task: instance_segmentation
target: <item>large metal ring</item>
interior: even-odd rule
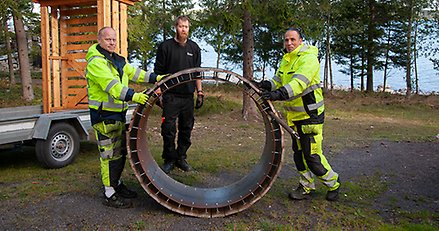
[[[265,195],[269,190],[280,171],[283,160],[284,141],[281,127],[278,122],[269,115],[277,115],[272,104],[260,97],[261,92],[250,81],[235,73],[223,69],[213,68],[195,68],[183,70],[163,79],[146,92],[150,97],[146,105],[138,105],[135,110],[127,134],[127,147],[131,166],[138,180],[146,192],[159,203],[172,211],[185,215],[207,218],[216,217],[224,217],[245,210]],[[163,172],[156,162],[149,149],[147,137],[147,125],[149,114],[158,96],[155,92],[159,87],[164,92],[171,88],[188,81],[195,81],[196,79],[209,80],[214,80],[232,83],[241,88],[256,104],[263,118],[265,126],[265,143],[260,160],[245,176],[236,182],[222,187],[210,188],[201,188],[189,186],[175,180]]]

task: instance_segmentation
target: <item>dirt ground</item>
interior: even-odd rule
[[[286,199],[287,195],[278,201],[272,201],[270,207],[266,208],[267,204],[263,198],[248,209],[225,218],[202,219],[184,216],[171,212],[156,202],[144,192],[139,191],[139,197],[133,200],[134,208],[121,210],[103,206],[97,195],[93,197],[86,195],[66,193],[46,200],[28,204],[20,203],[19,199],[4,200],[0,202],[0,230],[223,230],[241,222],[256,221],[262,217],[273,223],[289,224],[284,219],[273,215],[273,208],[279,214],[284,210],[294,216],[308,213],[312,206],[311,201],[294,202]],[[397,221],[401,211],[429,211],[433,213],[439,213],[439,165],[439,141],[424,143],[380,141],[365,147],[342,151],[330,155],[329,160],[335,171],[339,173],[343,182],[354,182],[378,176],[381,182],[387,184],[387,190],[374,199],[370,206],[383,218],[384,222],[393,223]],[[290,162],[283,167],[278,180],[292,179],[294,183],[297,176],[294,166]],[[341,198],[337,203],[354,203],[347,198],[346,189],[341,188]],[[285,202],[294,204],[294,209],[286,209]],[[316,226],[312,224],[304,224],[311,229]],[[287,154],[286,158],[291,158],[291,154]]]

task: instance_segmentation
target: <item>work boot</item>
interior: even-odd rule
[[[311,199],[311,198],[313,191],[307,192],[305,190],[302,185],[299,185],[296,189],[289,193],[289,198],[293,200],[300,200]]]
[[[135,198],[137,197],[137,193],[136,192],[129,189],[122,183],[115,187],[115,189],[116,193],[122,197],[125,198]]]
[[[166,174],[170,173],[170,171],[174,169],[175,165],[175,161],[165,161],[161,168],[162,168],[162,169]]]
[[[186,159],[181,159],[176,162],[176,166],[184,171],[192,171],[192,167],[187,163]]]
[[[117,194],[119,193],[115,193],[109,198],[108,198],[105,196],[104,195],[105,198],[103,202],[103,204],[110,207],[119,208],[130,208],[133,206],[131,202],[129,201],[124,200],[122,197]]]
[[[339,197],[339,191],[341,184],[337,189],[330,191],[327,192],[326,196],[326,200],[331,201],[337,201]],[[337,181],[340,183],[340,182],[339,178]]]

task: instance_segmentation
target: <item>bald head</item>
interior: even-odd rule
[[[101,47],[106,50],[110,53],[113,53],[115,50],[117,43],[117,38],[116,33],[114,29],[110,27],[102,27],[98,32],[98,42]]]

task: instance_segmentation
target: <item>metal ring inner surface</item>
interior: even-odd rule
[[[280,171],[283,160],[284,141],[282,129],[278,122],[270,117],[268,112],[278,115],[271,102],[265,100],[260,97],[260,91],[250,81],[235,73],[220,68],[193,68],[178,72],[163,79],[146,92],[150,97],[146,105],[138,105],[133,114],[127,134],[127,147],[130,164],[138,180],[146,192],[161,205],[177,213],[190,216],[207,218],[227,216],[245,210],[265,195],[269,190]],[[155,92],[159,87],[164,92],[171,88],[183,83],[197,79],[222,81],[235,84],[243,90],[255,103],[262,116],[265,127],[265,141],[260,160],[246,175],[236,182],[222,187],[210,188],[204,188],[189,186],[175,180],[163,172],[156,162],[148,146],[147,131],[147,124],[149,115],[158,96]]]

